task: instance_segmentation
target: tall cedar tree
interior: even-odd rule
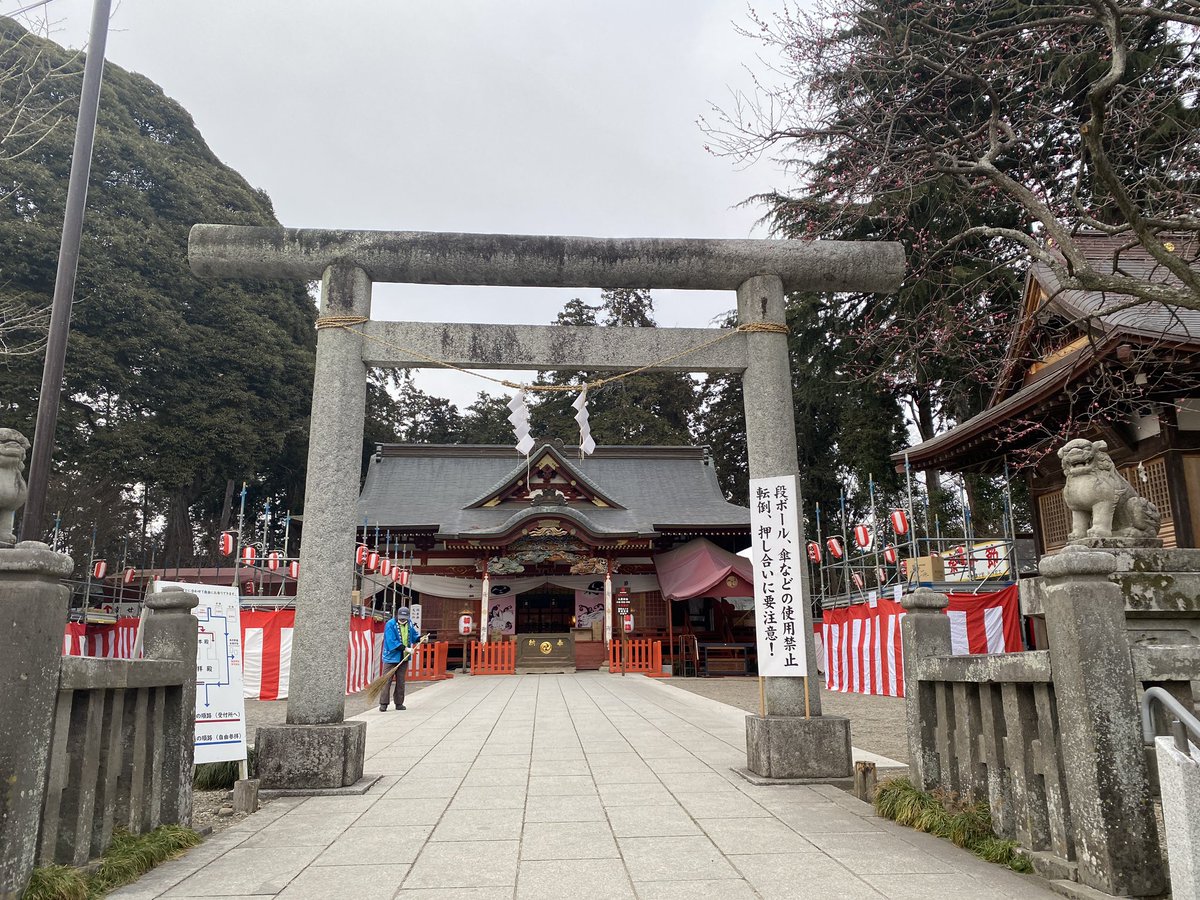
[[[653,373],[632,376],[588,392],[589,422],[593,437],[598,444],[653,445],[675,445],[692,443],[691,429],[699,408],[699,387],[687,374]],[[589,305],[578,299],[570,300],[555,321],[560,325],[591,326],[655,327],[650,291],[630,289],[603,290],[600,305]],[[558,438],[568,444],[578,444],[579,433],[572,404],[579,395],[576,391],[540,392],[531,395],[531,431],[536,438]],[[544,385],[579,385],[602,376],[598,373],[580,372],[540,373],[536,383]],[[620,340],[619,334],[609,339]]]
[[[873,477],[881,502],[898,495],[902,484],[887,456],[903,439],[904,422],[895,394],[853,376],[847,361],[853,358],[849,339],[838,329],[839,303],[826,295],[790,295],[786,310],[801,489],[807,508],[818,502],[826,512],[838,509],[841,490],[846,489],[851,512],[868,508],[868,481]],[[708,380],[698,432],[702,441],[712,447],[722,485],[730,499],[745,504],[748,494],[747,452],[741,378],[722,376]]]
[[[100,496],[114,496],[138,483],[148,488],[152,515],[166,516],[166,561],[190,561],[197,549],[196,530],[213,531],[227,483],[247,479],[291,508],[300,509],[315,345],[313,301],[303,283],[201,280],[190,273],[186,256],[188,229],[198,221],[277,226],[269,198],[215,158],[186,112],[146,78],[106,64],[65,376],[66,387],[56,435],[57,474]],[[65,117],[43,140],[16,157],[0,157],[0,283],[5,291],[47,305],[52,294],[71,155],[76,100],[56,105]],[[54,44],[28,35],[9,20],[0,20],[0,55],[17,47],[24,54],[40,54],[64,75],[36,84],[35,99],[49,107],[79,95],[83,62]],[[0,366],[0,402],[5,424],[32,434],[43,359],[40,355],[6,355]],[[120,548],[100,547],[113,556]]]

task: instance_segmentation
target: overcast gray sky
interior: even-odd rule
[[[752,61],[757,46],[736,34],[733,23],[746,20],[746,0],[125,0],[117,0],[107,54],[111,61],[149,77],[189,110],[215,154],[272,197],[279,220],[290,226],[634,236],[727,237],[763,236],[754,226],[758,211],[735,207],[750,194],[785,184],[768,161],[742,171],[708,154],[695,120],[736,86],[748,86],[741,64]],[[578,290],[378,285],[374,293],[376,319],[546,323]],[[660,325],[704,325],[733,305],[733,294],[657,292]],[[78,47],[86,41],[91,0],[50,0],[45,9],[58,42]],[[464,405],[487,383],[457,373],[425,371],[419,383]],[[2,0],[0,11],[19,9],[22,0]],[[777,0],[755,3],[760,12],[771,12]]]

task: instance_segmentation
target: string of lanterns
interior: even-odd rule
[[[846,547],[841,536],[830,536],[824,540],[824,549],[819,541],[809,540],[806,547],[808,560],[817,566],[822,565],[825,551],[834,562],[846,559]],[[872,548],[875,536],[871,527],[864,523],[858,523],[852,530],[852,538],[855,547],[864,554]],[[898,508],[891,510],[888,521],[895,536],[898,540],[909,532],[909,520],[906,510]],[[882,549],[883,560],[890,566],[895,566],[900,563],[899,551],[894,543],[886,543]],[[866,587],[866,579],[862,573],[856,571],[849,574],[850,580],[855,587],[861,590]],[[888,571],[882,567],[877,567],[876,573],[879,585],[888,581]]]

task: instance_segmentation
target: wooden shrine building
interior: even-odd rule
[[[892,457],[902,470],[906,458],[913,469],[998,474],[1007,461],[1027,473],[1038,553],[1051,552],[1065,545],[1071,518],[1062,497],[1064,479],[1055,450],[1070,438],[1102,439],[1119,471],[1138,492],[1155,503],[1162,515],[1160,535],[1167,547],[1200,547],[1200,311],[1151,303],[1131,305],[1129,296],[1063,289],[1048,267],[1035,263],[1028,272],[1022,310],[1008,348],[1001,374],[986,410],[950,430]],[[1128,248],[1129,238],[1094,234],[1078,236],[1077,243],[1097,270],[1117,271],[1153,282],[1170,280],[1161,266],[1140,247]],[[1200,240],[1183,236],[1166,245],[1200,271]]]
[[[664,660],[670,660],[682,634],[692,647],[722,645],[714,660],[733,660],[735,670],[753,661],[752,566],[735,552],[750,544],[749,510],[725,501],[708,448],[603,446],[582,459],[578,449],[550,442],[538,444],[527,458],[505,445],[380,444],[372,458],[359,501],[360,540],[386,557],[406,559],[413,602],[419,603],[422,629],[457,646],[460,616],[473,617],[472,638],[478,636],[486,571],[488,593],[486,626],[490,640],[528,641],[532,635],[552,635],[575,668],[598,668],[604,659],[605,578],[615,596],[624,589],[631,598],[634,637],[661,639]],[[364,572],[363,604],[390,602],[385,578]]]

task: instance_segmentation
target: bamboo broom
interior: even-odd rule
[[[365,697],[374,702],[378,699],[398,668],[407,664],[416,646],[409,647],[401,662],[392,666],[371,682],[364,690]],[[429,637],[425,634],[418,643],[425,643]]]

